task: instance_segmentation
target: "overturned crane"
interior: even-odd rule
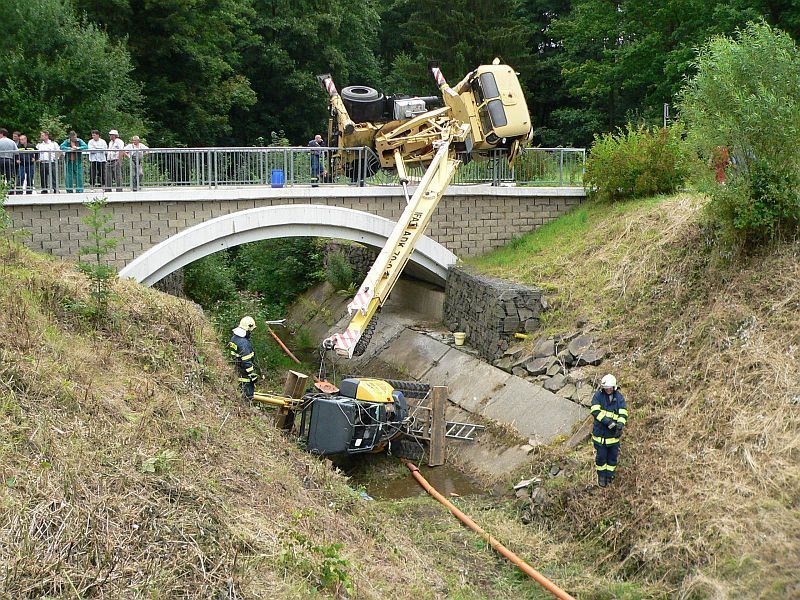
[[[335,334],[323,342],[323,348],[335,350],[337,354],[349,358],[363,354],[376,326],[378,312],[386,301],[429,222],[437,205],[462,161],[487,160],[494,150],[505,149],[504,156],[512,163],[532,133],[531,121],[519,81],[513,69],[495,59],[493,64],[479,66],[453,87],[449,87],[437,63],[428,64],[442,95],[441,107],[428,111],[428,104],[439,103],[439,98],[385,97],[372,88],[357,86],[346,87],[340,95],[330,75],[321,75],[317,78],[329,95],[330,110],[329,143],[338,148],[331,160],[334,173],[370,175],[377,167],[396,170],[407,201],[406,208],[348,308],[351,320],[344,332]],[[426,169],[412,196],[408,194],[407,164],[423,165]],[[376,153],[372,160],[349,149],[363,145]]]

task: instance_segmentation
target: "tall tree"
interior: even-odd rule
[[[0,68],[4,81],[0,89],[0,122],[2,126],[27,132],[34,141],[38,138],[38,128],[56,125],[55,129],[74,128],[86,137],[92,128],[108,129],[112,127],[129,131],[142,128],[140,87],[131,76],[133,66],[123,41],[111,42],[106,34],[95,26],[78,17],[70,3],[60,0],[4,0],[2,13],[5,32],[0,38]]]
[[[544,146],[566,146],[575,145],[574,140],[575,130],[568,127],[562,128],[562,115],[569,116],[570,112],[579,104],[578,100],[569,96],[563,78],[560,57],[563,47],[560,40],[553,36],[552,25],[554,21],[569,14],[571,0],[519,0],[518,13],[526,33],[526,45],[531,54],[531,59],[527,64],[520,67],[521,79],[528,92],[528,105],[531,112],[534,129],[534,141]]]
[[[271,131],[284,130],[292,143],[302,145],[316,133],[321,133],[326,121],[327,98],[316,80],[316,74],[330,72],[339,88],[352,84],[380,86],[380,72],[377,52],[380,17],[374,0],[255,0],[256,17],[253,22],[253,30],[257,36],[246,50],[244,71],[257,94],[258,101],[249,112],[236,111],[237,135],[242,142],[252,143],[258,138],[269,138]]]
[[[518,70],[525,68],[530,55],[525,44],[526,36],[524,25],[516,16],[514,0],[431,0],[421,3],[404,0],[409,9],[398,1],[392,9],[395,18],[407,16],[405,23],[394,23],[392,34],[400,36],[400,43],[395,45],[398,54],[388,58],[392,65],[387,76],[387,86],[395,92],[412,93],[436,93],[436,87],[426,67],[428,60],[439,60],[447,80],[454,84],[478,65],[490,63],[496,56]]]
[[[127,41],[136,67],[135,76],[143,82],[146,111],[152,123],[152,131],[149,138],[150,145],[210,145],[230,135],[232,131],[229,114],[232,109],[243,109],[254,104],[256,97],[247,78],[242,72],[242,49],[254,43],[251,26],[254,17],[251,0],[111,0],[73,0],[90,18],[106,27],[110,34]]]

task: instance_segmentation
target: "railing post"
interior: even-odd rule
[[[563,178],[564,172],[563,174],[564,166],[564,150],[562,147],[560,150],[560,158],[559,181],[559,187],[563,186]]]
[[[292,149],[289,152],[290,159],[289,164],[289,169],[290,173],[286,183],[288,185],[294,185],[295,183],[294,173],[295,157],[295,153]]]

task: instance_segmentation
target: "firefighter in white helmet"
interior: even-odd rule
[[[238,379],[243,396],[248,400],[252,401],[255,387],[255,382],[259,376],[255,373],[254,360],[254,349],[252,343],[249,338],[251,333],[256,327],[255,319],[249,316],[245,316],[240,321],[238,326],[232,330],[233,335],[228,345],[231,356],[237,364],[239,375]]]
[[[612,481],[616,472],[621,438],[623,429],[627,422],[628,414],[625,399],[618,389],[616,377],[608,373],[601,380],[600,387],[592,398],[591,413],[594,418],[594,425],[592,438],[596,452],[595,460],[599,486],[604,487]]]

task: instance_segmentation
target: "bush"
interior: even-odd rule
[[[800,168],[800,154],[797,150],[800,139],[800,51],[789,35],[762,22],[750,24],[732,38],[721,36],[713,38],[699,51],[695,64],[697,72],[681,92],[680,115],[686,125],[689,144],[705,160],[712,160],[716,148],[726,146],[733,160],[726,170],[726,186],[709,183],[710,213],[714,220],[741,242],[750,244],[796,232],[800,223],[800,202],[797,173]]]
[[[229,264],[226,252],[217,252],[196,261],[185,267],[184,272],[184,291],[189,298],[208,309],[220,302],[231,301],[236,297],[236,289],[233,279],[233,271]]]
[[[626,128],[618,130],[616,134],[608,133],[595,137],[587,162],[584,182],[590,198],[605,201],[614,201],[674,192],[686,181],[688,171],[683,144],[681,140],[682,129],[677,125],[665,128],[652,129],[628,124]]]
[[[327,264],[325,272],[326,279],[337,291],[349,289],[355,282],[355,273],[352,265],[346,256],[341,252],[337,251],[332,253],[327,256]]]
[[[285,305],[290,303],[301,293],[323,278],[322,257],[319,241],[315,238],[297,237],[265,240],[240,246],[232,262],[234,267],[238,289],[260,294],[271,305]]]

